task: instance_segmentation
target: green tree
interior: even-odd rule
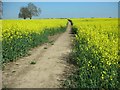
[[[33,16],[39,16],[40,12],[41,14],[41,9],[36,6],[32,3],[29,3],[27,7],[21,7],[20,10],[18,17],[20,18],[24,18],[24,19],[28,18],[32,19]]]
[[[25,18],[23,19],[29,18],[31,14],[30,13],[30,12],[27,7],[23,7],[20,9],[19,18]]]

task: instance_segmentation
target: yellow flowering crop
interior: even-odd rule
[[[21,56],[25,54],[31,47],[33,47],[37,46],[37,45],[47,41],[49,35],[55,35],[53,34],[65,31],[67,20],[63,19],[40,19],[38,20],[3,20],[2,29],[2,40],[3,56],[3,62],[5,62],[16,59],[16,58]]]
[[[73,55],[74,59],[77,63],[79,67],[79,74],[77,82],[79,87],[86,88],[99,88],[97,87],[104,88],[102,87],[109,88],[116,88],[118,85],[118,61],[119,63],[118,55],[119,51],[118,50],[118,19],[110,18],[88,18],[84,19],[72,19],[74,26],[73,31],[75,27],[76,29],[77,27],[77,34],[75,35],[76,37],[75,45],[73,49]]]

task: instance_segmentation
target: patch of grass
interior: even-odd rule
[[[36,65],[36,61],[31,61],[30,64],[34,65],[35,63]]]
[[[15,73],[17,71],[13,70],[12,69],[12,73]]]
[[[73,27],[71,33],[72,34],[77,34],[77,30],[79,30],[75,27]]]
[[[49,43],[53,43],[55,41],[51,40],[53,41],[49,41]]]
[[[3,63],[1,67],[2,69],[3,71],[5,67],[5,63]]]
[[[29,56],[32,54],[30,53],[25,54],[28,56]]]
[[[47,47],[44,47],[44,49],[47,49]]]
[[[54,45],[54,41],[53,40],[48,42],[51,43],[49,44]]]
[[[51,43],[51,45],[54,45],[54,43]]]

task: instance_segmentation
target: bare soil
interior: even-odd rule
[[[14,62],[11,62],[7,64],[2,72],[3,82],[3,88],[40,88],[57,88],[61,87],[61,82],[64,78],[64,76],[63,76],[65,72],[70,70],[72,67],[73,66],[69,64],[66,59],[71,51],[72,38],[70,33],[71,29],[71,26],[69,22],[67,29],[63,34],[57,35],[50,37],[51,42],[44,44],[33,49],[29,51],[29,55],[25,57],[19,59]],[[35,63],[32,63],[33,62]]]

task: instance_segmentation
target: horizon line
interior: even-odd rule
[[[14,19],[16,18],[12,19],[14,18],[4,18],[0,19],[1,20],[5,20],[9,19],[13,20],[11,19],[16,20],[27,20],[40,19],[69,19],[68,17],[64,18],[31,18],[33,19],[25,18],[27,19],[19,18]],[[90,19],[99,18],[120,18],[118,17],[80,17],[76,18],[70,18],[71,19],[75,19],[84,18],[92,18]]]

